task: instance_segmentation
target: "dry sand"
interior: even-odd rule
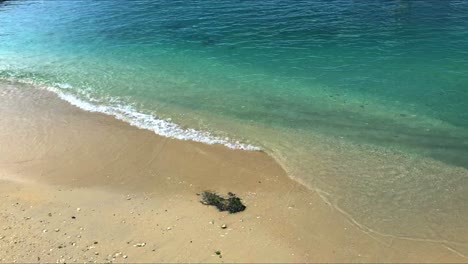
[[[290,179],[279,165],[265,153],[231,150],[223,147],[163,138],[149,131],[138,129],[107,115],[85,112],[59,99],[52,93],[17,84],[5,83],[0,86],[0,262],[206,262],[468,262],[466,258],[440,243],[403,240],[365,232],[331,207],[315,192]],[[243,199],[248,210],[235,214],[229,214],[201,204],[197,194],[205,190],[212,190],[222,194],[233,192]]]

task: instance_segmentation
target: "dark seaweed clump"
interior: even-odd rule
[[[206,191],[202,193],[202,198],[201,203],[207,205],[215,206],[219,211],[227,211],[232,214],[240,212],[245,210],[246,206],[241,202],[241,199],[234,194],[230,192],[228,194],[228,198],[225,198],[213,192]]]

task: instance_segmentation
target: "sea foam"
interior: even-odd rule
[[[30,84],[37,88],[43,89],[55,93],[61,99],[85,111],[101,113],[112,116],[129,124],[138,128],[152,131],[158,135],[179,140],[199,142],[212,145],[215,144],[220,144],[232,149],[236,149],[252,151],[259,151],[262,149],[253,145],[240,142],[227,137],[220,137],[206,131],[188,128],[184,128],[170,120],[161,119],[151,114],[141,113],[132,106],[119,103],[112,105],[105,105],[94,103],[99,101],[88,95],[87,97],[88,101],[83,100],[76,96],[63,90],[73,89],[71,85],[66,83],[57,83],[52,86],[37,84],[36,82],[28,80],[9,80],[13,81]],[[120,100],[110,100],[117,102]]]

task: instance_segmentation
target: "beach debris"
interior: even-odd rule
[[[221,227],[222,229],[226,229],[227,227],[226,223],[225,225],[224,223]]]
[[[126,259],[129,257],[127,255],[123,255],[123,258]]]
[[[48,232],[48,230],[46,229],[44,229],[43,232],[44,233]]]
[[[242,203],[240,198],[239,198],[234,194],[230,192],[228,194],[228,198],[225,198],[213,192],[207,191],[206,191],[202,193],[202,198],[201,202],[202,204],[215,206],[220,211],[227,211],[232,214],[240,212],[245,210],[246,206]]]
[[[167,230],[172,230],[172,227],[167,227]]]
[[[146,245],[146,243],[138,243],[133,246],[135,247],[145,247]]]

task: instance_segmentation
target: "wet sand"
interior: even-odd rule
[[[142,130],[102,114],[85,112],[59,99],[55,94],[18,84],[2,83],[0,90],[0,262],[9,262],[187,262],[468,262],[466,258],[444,244],[428,241],[414,241],[380,236],[361,229],[329,205],[315,192],[290,179],[279,165],[265,153],[231,150],[223,146],[176,140],[160,137],[149,131]],[[243,199],[248,210],[237,214],[229,214],[201,204],[197,194],[205,190],[211,190],[223,194],[233,192]]]

